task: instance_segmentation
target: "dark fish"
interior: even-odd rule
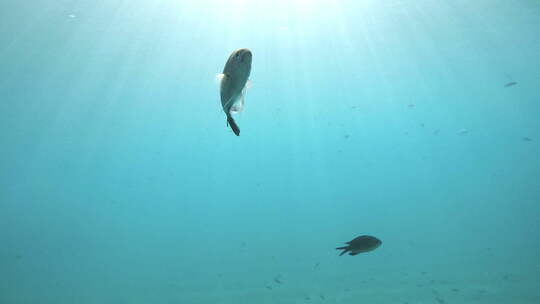
[[[232,53],[227,61],[222,74],[218,75],[221,79],[220,88],[221,103],[227,118],[227,123],[232,129],[235,135],[240,136],[240,129],[233,118],[232,114],[242,111],[244,104],[244,98],[246,87],[251,70],[252,58],[252,52],[248,49],[238,49]]]
[[[522,140],[525,141],[532,141],[532,139],[528,137],[523,137]]]
[[[340,256],[348,252],[352,256],[362,253],[371,251],[379,247],[383,242],[375,237],[366,235],[363,235],[356,238],[349,242],[346,242],[347,246],[339,247],[335,249],[340,250],[344,250],[340,254]]]
[[[509,87],[517,85],[517,82],[511,81],[513,82],[509,82],[504,85],[504,87]]]

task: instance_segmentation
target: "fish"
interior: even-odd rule
[[[220,92],[221,104],[227,118],[227,125],[230,126],[236,136],[240,136],[240,130],[232,115],[242,111],[244,107],[244,98],[251,70],[252,60],[252,53],[248,48],[244,48],[233,51],[226,63],[222,74],[219,75],[220,83]]]
[[[368,252],[373,250],[379,247],[383,242],[374,236],[364,235],[357,237],[351,241],[344,243],[348,246],[338,247],[337,246],[336,250],[344,250],[340,253],[340,257],[341,256],[348,252],[352,256],[362,253]]]
[[[504,85],[504,87],[510,87],[518,84],[516,83],[518,82],[513,81],[511,82],[509,82]]]

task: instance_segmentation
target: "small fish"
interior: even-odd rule
[[[466,129],[461,129],[459,130],[458,130],[457,134],[460,135],[464,135],[468,133],[470,131]]]
[[[528,137],[523,137],[522,140],[525,141],[532,141],[532,139]]]
[[[274,280],[275,283],[279,284],[283,284],[282,280],[281,279],[281,275],[276,275],[278,276],[275,276],[273,280]]]
[[[346,246],[335,248],[338,250],[344,250],[340,254],[340,256],[348,252],[352,256],[362,253],[371,251],[379,247],[383,242],[375,237],[367,235],[363,235],[356,238],[351,241],[344,243],[348,245]]]
[[[438,303],[440,304],[444,304],[447,302],[445,300],[439,297],[437,297],[435,298]]]
[[[408,107],[410,109],[412,109],[416,107],[416,105],[414,104],[409,104]]]
[[[440,130],[441,129],[436,129],[433,131],[433,135],[435,135],[439,134]]]
[[[509,87],[517,85],[517,82],[513,81],[511,82],[509,82],[504,85],[504,87]]]
[[[226,63],[222,74],[219,75],[220,83],[220,94],[222,107],[227,117],[227,125],[231,127],[235,135],[240,136],[240,129],[231,115],[242,111],[244,107],[244,98],[251,70],[252,58],[251,50],[243,48],[237,50],[232,53]]]

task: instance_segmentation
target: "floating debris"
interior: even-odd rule
[[[466,129],[461,129],[459,130],[458,130],[457,134],[460,135],[464,135],[468,133],[470,131]]]
[[[517,85],[517,82],[513,81],[511,82],[509,82],[504,85],[504,87],[509,87]]]

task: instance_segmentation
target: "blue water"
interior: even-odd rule
[[[250,303],[540,303],[540,82],[540,2],[528,0],[378,1],[103,1],[1,0],[0,13],[0,304],[53,303]],[[232,50],[249,47],[253,53],[252,86],[247,90],[245,111],[235,117],[243,133],[237,138],[228,127],[219,100],[219,85],[216,80]],[[335,248],[363,233],[376,236],[384,242],[379,249],[355,256],[339,256]]]

